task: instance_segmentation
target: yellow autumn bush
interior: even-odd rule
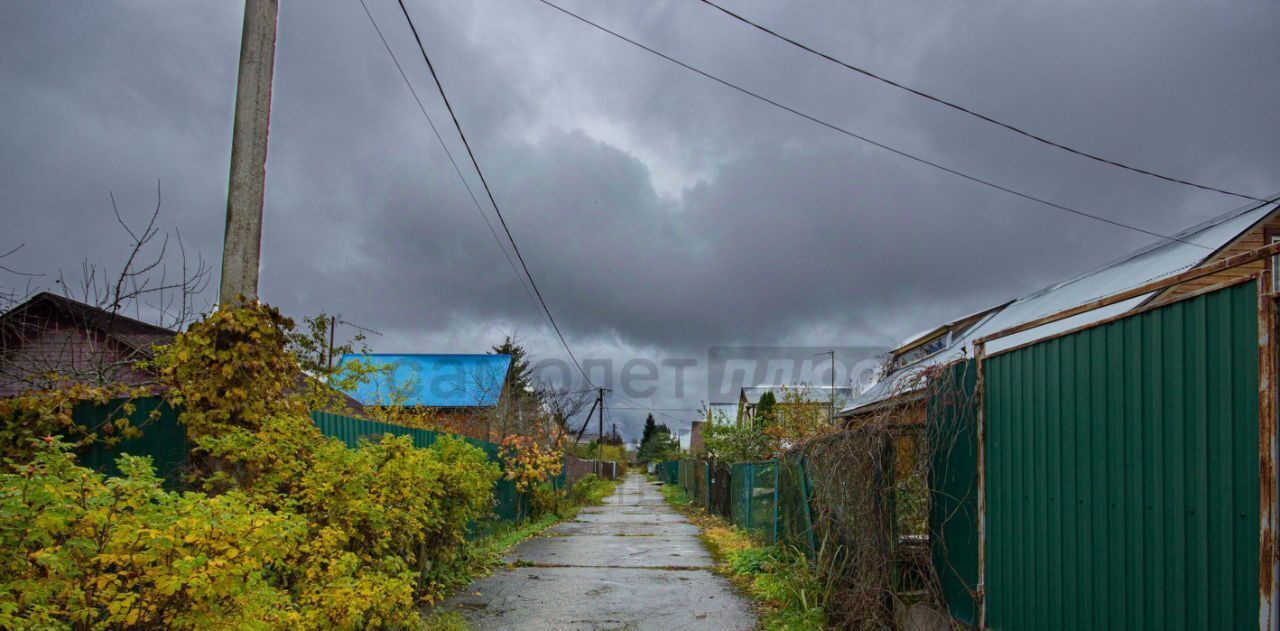
[[[166,492],[145,460],[125,457],[120,462],[123,478],[107,478],[74,464],[68,448],[53,438],[35,441],[34,458],[9,461],[0,483],[0,628],[264,628],[327,629],[408,628],[418,625],[417,605],[437,600],[457,562],[467,528],[492,513],[493,487],[501,473],[484,452],[460,439],[444,436],[429,448],[416,448],[407,437],[384,437],[352,449],[320,433],[306,413],[302,373],[285,346],[292,322],[270,307],[255,305],[217,311],[157,351],[149,367],[160,376],[167,402],[180,410],[192,448],[188,493]]]
[[[0,478],[0,629],[65,628],[101,629],[134,627],[190,629],[221,625],[233,628],[275,628],[293,625],[294,612],[288,592],[272,582],[273,567],[288,557],[305,535],[305,523],[295,515],[276,513],[255,507],[236,492],[215,496],[164,491],[145,458],[122,457],[122,477],[108,478],[74,464],[67,445],[50,440],[29,463],[6,462],[7,469]]]
[[[481,451],[458,438],[443,435],[428,449],[415,448],[408,437],[385,437],[380,442],[365,444],[353,451],[334,441],[316,453],[313,467],[299,480],[295,510],[306,516],[313,529],[322,533],[329,550],[354,554],[345,563],[357,562],[365,573],[374,572],[399,576],[407,571],[412,579],[410,596],[433,603],[442,587],[439,575],[456,561],[469,524],[484,518],[492,511],[491,491],[500,471]]]

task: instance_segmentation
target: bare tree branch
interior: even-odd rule
[[[72,279],[60,269],[53,282],[62,296],[92,308],[73,310],[73,324],[23,317],[10,318],[0,344],[0,383],[24,383],[30,388],[46,388],[68,383],[105,384],[138,377],[134,366],[141,353],[148,353],[150,344],[164,338],[164,329],[179,330],[195,318],[194,300],[208,285],[212,271],[201,256],[192,265],[178,231],[173,231],[179,252],[181,276],[176,278],[170,272],[170,234],[158,227],[163,198],[158,181],[156,204],[143,225],[131,225],[120,210],[113,193],[108,191],[112,214],[129,239],[127,257],[116,275],[90,260],[81,260],[78,278]],[[29,279],[24,293],[0,284],[0,308],[11,309],[33,296],[33,287]],[[0,258],[21,250],[21,245],[6,252]],[[0,272],[14,272],[0,265]]]

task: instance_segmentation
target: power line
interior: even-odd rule
[[[618,398],[630,403],[635,407],[624,408],[615,406],[615,409],[623,409],[646,410],[652,412],[676,422],[684,424],[689,422],[688,419],[682,419],[672,415],[663,412],[664,408],[653,408],[647,407],[631,398],[615,393]],[[690,411],[700,411],[695,409]]]
[[[1056,209],[1094,220],[1162,239],[1182,243],[1209,250],[1214,249],[1184,239],[1156,232],[1043,199],[943,165],[888,145],[821,119],[709,73],[583,17],[547,0],[536,0],[566,15],[679,66],[753,98],[830,129],[897,155],[988,187]]]
[[[517,270],[514,262],[483,209],[455,159],[408,77],[389,44],[371,12],[365,0],[359,0],[365,13],[422,114],[428,123],[434,135],[454,169],[478,213],[482,218],[487,227],[532,304],[541,313],[533,294],[530,290],[523,275]]]
[[[435,68],[431,61],[415,25],[403,0],[398,0],[399,5],[441,96],[470,159],[481,181],[482,185],[518,260],[525,273],[538,300],[551,323],[553,329],[570,358],[588,385],[593,385],[589,377],[572,352],[548,307],[522,255],[479,164],[448,98]]]
[[[745,24],[828,61],[873,79],[908,92],[1036,141],[1085,158],[1140,174],[1179,184],[1255,201],[1267,201],[1261,198],[1150,171],[1063,144],[1011,124],[996,119],[963,106],[898,82],[861,67],[856,66],[813,48],[764,26],[709,0],[698,0],[703,3]]]

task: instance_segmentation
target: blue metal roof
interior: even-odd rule
[[[393,392],[403,392],[407,397],[401,405],[431,407],[492,407],[497,405],[511,364],[511,356],[504,354],[348,354],[341,357],[340,366],[359,360],[388,370],[347,393],[365,406],[387,405],[393,402],[389,394]]]

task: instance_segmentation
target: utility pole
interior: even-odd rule
[[[835,381],[836,374],[835,369],[835,364],[834,349],[821,353],[815,354],[815,356],[826,355],[830,355],[830,364],[831,368],[830,377],[829,425],[834,425],[835,411],[835,398],[836,396]]]
[[[333,369],[335,338],[335,333],[337,322],[336,316],[330,316],[329,333],[329,339],[327,363],[327,368]]]
[[[598,400],[599,404],[598,419],[598,434],[595,463],[597,478],[602,472],[603,439],[604,437],[603,431],[604,413],[604,398],[605,388],[598,388]]]
[[[831,363],[831,393],[830,416],[829,424],[834,425],[836,401],[836,375],[834,349],[829,351]]]
[[[219,296],[220,304],[236,304],[257,299],[269,123],[278,8],[278,0],[245,0],[245,7],[236,96],[224,244]]]

